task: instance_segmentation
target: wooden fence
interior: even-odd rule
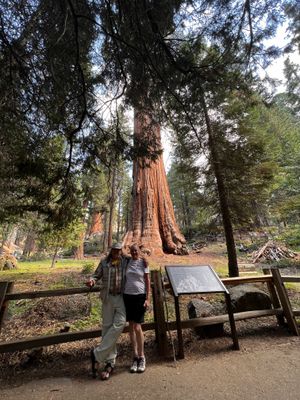
[[[300,315],[300,310],[292,310],[290,302],[285,289],[284,282],[289,282],[300,283],[300,277],[280,276],[278,269],[271,269],[271,274],[262,275],[262,276],[230,278],[222,279],[223,283],[228,286],[250,283],[265,283],[268,287],[273,305],[273,309],[251,311],[235,313],[234,316],[235,321],[268,316],[275,316],[280,324],[284,323],[285,318],[292,333],[299,336],[299,329],[295,317]],[[155,330],[159,354],[165,357],[168,353],[167,331],[177,330],[176,321],[167,321],[165,314],[165,290],[169,290],[169,284],[163,284],[159,271],[151,271],[154,320],[153,322],[143,324],[143,331]],[[76,332],[69,332],[50,335],[26,338],[12,341],[0,342],[0,353],[18,351],[57,344],[100,337],[102,332],[101,329],[92,329]],[[0,330],[2,325],[7,307],[8,301],[23,299],[32,299],[46,297],[61,296],[94,292],[99,292],[99,287],[90,288],[75,288],[51,290],[28,292],[12,292],[13,283],[7,282],[0,282]],[[181,321],[181,328],[184,329],[210,325],[228,322],[228,315],[222,315],[185,320]],[[128,327],[124,327],[124,332],[128,332]]]

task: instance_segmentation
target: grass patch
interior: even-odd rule
[[[31,308],[32,308],[36,301],[35,299],[23,299],[21,300],[13,301],[9,301],[8,306],[8,315],[9,317],[20,316]]]
[[[87,262],[82,260],[64,259],[60,259],[55,263],[55,267],[51,268],[51,261],[49,258],[48,260],[34,261],[18,261],[18,269],[15,270],[3,271],[0,272],[0,280],[4,281],[7,280],[30,279],[34,276],[39,275],[45,275],[59,272],[76,271],[80,272]]]
[[[300,292],[300,284],[298,283],[289,282],[285,282],[285,288],[288,289],[293,290],[297,292]]]
[[[100,326],[102,322],[102,312],[101,303],[98,295],[93,295],[95,296],[90,296],[91,302],[91,311],[89,316],[82,319],[79,319],[75,321],[70,324],[70,330],[73,331],[78,331],[88,329],[96,326]]]

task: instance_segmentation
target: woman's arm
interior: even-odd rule
[[[150,281],[150,275],[149,273],[145,273],[144,275],[146,291],[146,299],[144,305],[145,308],[148,308],[150,304],[150,292],[151,288]]]

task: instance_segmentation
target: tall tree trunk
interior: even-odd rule
[[[52,258],[51,267],[49,268],[53,268],[55,265],[57,255],[59,247],[58,243],[55,248],[54,253]]]
[[[155,162],[149,158],[141,157],[136,159],[133,164],[133,200],[132,215],[129,227],[124,239],[124,245],[127,247],[134,243],[138,245],[142,248],[147,249],[153,254],[162,254],[163,252],[177,254],[186,252],[185,243],[185,239],[180,232],[176,222],[163,162],[162,155],[159,155]],[[135,142],[138,146],[149,142],[153,150],[161,150],[161,137],[159,124],[154,121],[153,117],[150,113],[143,111],[135,111],[134,122],[134,128]]]
[[[107,243],[108,221],[108,213],[107,209],[104,213],[104,231],[102,245],[102,251],[104,252],[106,251],[108,246],[107,247]]]
[[[89,236],[93,235],[94,234],[98,234],[103,233],[103,223],[102,221],[103,213],[98,212],[100,211],[93,210],[92,213],[91,223],[89,232]]]
[[[220,205],[226,242],[228,257],[228,268],[230,277],[235,277],[239,276],[239,272],[238,267],[236,250],[232,224],[227,195],[220,163],[219,160],[217,148],[211,123],[207,108],[205,99],[203,94],[202,100],[205,119],[208,136],[208,141],[211,157],[213,167],[216,179]]]
[[[112,244],[113,226],[113,221],[115,204],[116,194],[116,169],[117,168],[113,167],[111,185],[111,193],[109,205],[109,212],[108,229],[108,233],[107,242],[108,248],[110,248]]]
[[[22,242],[25,238],[25,235],[23,230],[21,229],[19,229],[16,237],[15,244],[16,246],[20,247],[20,246]]]
[[[122,217],[121,212],[122,194],[122,186],[119,190],[118,195],[118,206],[117,223],[117,232],[116,239],[119,243],[120,237],[122,226]]]
[[[73,250],[73,254],[75,259],[80,260],[84,258],[84,247],[85,231],[81,231],[79,237],[79,242],[78,246],[74,247]],[[85,199],[83,202],[83,210],[85,211],[87,208],[88,204],[88,200]],[[83,217],[83,223],[85,223],[85,217]]]
[[[81,232],[80,234],[79,243],[77,247],[75,247],[73,251],[74,259],[78,260],[82,260],[84,257],[84,244],[85,232]]]
[[[6,245],[9,250],[12,250],[13,246],[15,243],[19,228],[19,226],[17,225],[13,225],[7,237],[5,245]]]
[[[34,232],[29,232],[26,238],[23,251],[23,256],[28,257],[36,250],[36,240]]]
[[[185,228],[185,232],[187,232],[188,227],[186,211],[184,198],[184,194],[181,190],[180,192],[180,196],[182,212],[182,217],[181,221],[180,221],[182,225],[181,226]]]

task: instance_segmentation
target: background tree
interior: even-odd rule
[[[67,221],[76,216],[76,210],[82,211],[83,193],[77,174],[85,165],[88,158],[96,158],[106,166],[116,153],[129,157],[159,155],[161,149],[148,142],[133,153],[129,152],[130,142],[104,124],[102,118],[106,100],[99,101],[95,96],[109,88],[115,100],[122,98],[139,113],[148,112],[156,124],[171,118],[171,109],[184,121],[185,134],[194,142],[198,142],[198,149],[204,149],[215,176],[228,250],[230,274],[237,274],[237,267],[232,224],[225,175],[221,167],[222,141],[218,142],[218,136],[228,139],[221,127],[225,120],[224,105],[234,91],[248,93],[257,89],[257,80],[253,79],[257,62],[265,67],[272,56],[278,54],[275,48],[264,49],[264,40],[273,36],[277,24],[282,21],[284,2],[278,1],[198,1],[183,1],[175,0],[132,2],[65,0],[58,3],[28,0],[26,4],[4,0],[1,4],[0,45],[1,80],[0,85],[5,100],[0,105],[5,116],[0,127],[2,145],[8,152],[1,163],[8,202],[18,193],[17,211],[27,209],[46,213],[51,220]],[[44,146],[60,146],[58,156],[42,166],[47,153]],[[8,203],[2,216],[12,213]],[[10,140],[8,133],[14,132],[16,140]],[[62,210],[71,212],[62,219]],[[12,172],[8,180],[10,167]]]
[[[84,232],[85,227],[80,220],[71,223],[67,226],[61,229],[54,228],[50,225],[44,229],[43,233],[39,237],[39,249],[47,249],[47,252],[52,251],[53,253],[51,265],[51,268],[55,266],[56,258],[60,249],[66,248],[70,248],[78,245],[81,236],[81,232]]]

